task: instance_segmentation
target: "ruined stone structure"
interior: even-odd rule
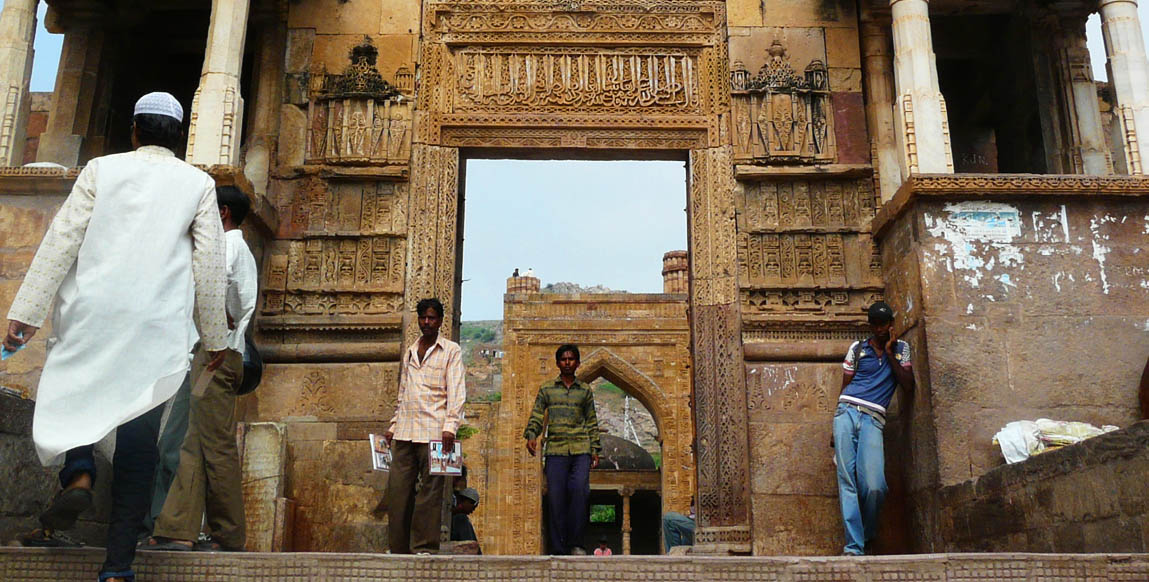
[[[504,304],[504,346],[502,403],[496,425],[495,444],[488,459],[489,488],[499,493],[484,510],[487,544],[495,554],[538,554],[544,547],[541,496],[543,478],[541,458],[527,455],[522,436],[539,386],[557,376],[553,353],[560,344],[571,342],[580,346],[582,361],[577,377],[588,382],[603,377],[639,400],[655,419],[662,448],[662,468],[659,476],[627,472],[592,471],[591,490],[616,490],[623,496],[623,546],[629,549],[630,518],[628,501],[636,490],[650,490],[660,494],[663,510],[687,513],[695,490],[694,429],[691,417],[691,357],[686,293],[642,294],[616,293],[563,295],[538,293],[539,281],[533,277],[510,278]],[[664,276],[667,286],[676,285],[673,271],[680,263],[669,265],[671,272]],[[667,258],[685,258],[681,252],[671,252]]]
[[[12,167],[0,168],[0,306],[9,304],[46,224],[87,159],[126,149],[131,104],[147,87],[171,90],[190,111],[188,158],[252,192],[257,212],[246,232],[263,272],[255,336],[269,363],[261,389],[239,403],[244,423],[264,423],[245,448],[262,463],[253,527],[265,550],[384,551],[385,527],[371,513],[384,481],[370,471],[366,434],[382,431],[394,407],[400,352],[418,333],[412,309],[420,298],[437,295],[448,307],[446,334],[457,331],[461,274],[461,179],[467,159],[481,157],[668,159],[687,161],[689,259],[663,296],[549,301],[520,286],[508,297],[509,365],[523,372],[513,390],[534,390],[557,343],[572,340],[587,345],[583,368],[625,384],[655,412],[668,459],[659,484],[668,508],[681,510],[693,489],[699,505],[698,553],[831,554],[840,550],[841,528],[827,438],[846,345],[865,334],[863,307],[883,296],[900,312],[896,330],[913,344],[918,387],[914,402],[897,402],[886,432],[891,489],[878,550],[888,552],[965,548],[950,516],[967,499],[938,489],[982,476],[998,463],[989,436],[1009,419],[1051,416],[1126,426],[1136,419],[1136,381],[1147,352],[1149,182],[1142,177],[1149,124],[1149,69],[1134,0],[1001,1],[925,0],[431,0],[405,2],[246,0],[140,3],[49,0],[48,26],[66,36],[55,93],[39,141],[27,141],[27,73],[36,0],[5,0],[0,19],[0,157]],[[474,408],[481,431],[471,449],[510,473],[487,472],[477,529],[515,532],[514,541],[491,541],[488,552],[537,552],[539,476],[517,437],[524,411],[517,401]],[[1083,36],[1086,16],[1100,11],[1112,79],[1102,111]],[[47,329],[26,352],[0,367],[0,382],[33,397]],[[65,170],[14,167],[35,142],[37,160],[64,164]],[[1013,532],[996,549],[1036,549]],[[535,305],[562,318],[534,321],[523,310]],[[1141,526],[1137,551],[1149,544],[1143,514],[1125,515]],[[1072,547],[1034,533],[1046,551]],[[679,362],[674,378],[657,375]]]

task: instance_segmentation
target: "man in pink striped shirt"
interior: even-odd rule
[[[444,309],[440,300],[432,298],[419,301],[416,310],[422,335],[405,353],[401,363],[401,376],[396,412],[383,436],[392,449],[392,463],[388,481],[387,498],[389,517],[389,542],[392,554],[429,553],[438,552],[440,539],[441,505],[444,492],[444,476],[430,476],[428,442],[442,439],[444,452],[452,450],[456,433],[463,420],[463,409],[466,395],[461,347],[440,335],[439,330],[443,322]],[[417,494],[415,488],[417,480],[422,483]]]

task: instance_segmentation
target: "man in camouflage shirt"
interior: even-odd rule
[[[563,555],[567,554],[586,555],[583,537],[588,518],[589,480],[590,470],[598,466],[600,449],[599,430],[593,394],[590,386],[576,379],[575,373],[580,363],[578,346],[566,344],[556,350],[556,363],[560,373],[559,377],[542,385],[539,389],[531,415],[524,433],[527,451],[533,456],[537,454],[537,437],[542,433],[544,414],[549,418],[545,446],[545,471],[548,493],[550,550],[552,554]]]

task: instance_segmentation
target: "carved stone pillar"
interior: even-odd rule
[[[1056,14],[1047,30],[1051,40],[1053,66],[1061,101],[1060,114],[1065,140],[1062,152],[1061,171],[1065,173],[1100,175],[1113,174],[1113,169],[1101,116],[1096,86],[1093,79],[1090,56],[1086,41],[1085,27],[1087,15],[1083,12]]]
[[[414,144],[409,212],[407,269],[405,287],[405,306],[403,314],[404,347],[409,346],[420,334],[414,310],[419,299],[434,297],[443,302],[446,311],[441,333],[454,340],[459,307],[456,299],[459,286],[457,259],[461,256],[458,252],[459,170],[459,157],[457,148]]]
[[[252,183],[256,193],[266,196],[269,176],[278,135],[284,76],[283,66],[286,41],[286,25],[277,12],[267,9],[252,16],[253,24],[258,24],[258,50],[254,69],[255,87],[254,91],[255,107],[245,155],[244,173]]]
[[[890,0],[894,57],[894,70],[897,99],[896,117],[898,125],[897,137],[901,152],[902,176],[919,173],[952,173],[954,169],[945,101],[940,91],[928,12],[928,0]]]
[[[70,167],[80,165],[81,149],[89,136],[99,83],[99,76],[105,33],[99,19],[102,8],[88,5],[67,4],[65,34],[49,116],[45,130],[40,138],[36,161],[57,163]]]
[[[22,166],[29,107],[29,85],[33,59],[33,43],[36,25],[36,8],[39,0],[5,0],[0,15],[0,166]]]
[[[748,455],[748,419],[737,278],[737,235],[731,146],[690,151],[690,192],[688,208],[691,270],[691,329],[694,365],[693,372],[696,462],[698,474],[698,529],[695,540],[698,553],[750,553],[751,533]]]
[[[632,531],[631,518],[631,498],[634,492],[634,489],[624,488],[621,493],[623,503],[622,508],[622,525],[621,529],[622,535],[622,555],[631,555],[631,535]]]
[[[862,18],[861,39],[862,43],[867,122],[870,130],[875,181],[883,202],[891,199],[902,182],[900,155],[895,128],[895,99],[893,63],[889,22],[878,20],[867,2],[860,3]]]
[[[1138,4],[1136,0],[1100,0],[1100,9],[1103,34],[1107,55],[1111,83],[1115,90],[1117,105],[1117,115],[1121,125],[1126,158],[1130,174],[1144,174],[1142,163],[1147,146],[1141,144],[1142,135],[1149,135],[1149,60],[1146,56],[1145,46],[1138,14]]]
[[[243,104],[239,84],[249,12],[249,0],[213,0],[211,19],[201,79],[193,101],[188,133],[187,160],[191,163],[210,165],[220,164],[238,166],[239,158]]]

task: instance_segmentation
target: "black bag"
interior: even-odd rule
[[[252,392],[257,388],[261,381],[264,364],[261,356],[255,345],[249,338],[245,337],[245,350],[243,360],[243,378],[237,394],[240,396],[248,394]]]

